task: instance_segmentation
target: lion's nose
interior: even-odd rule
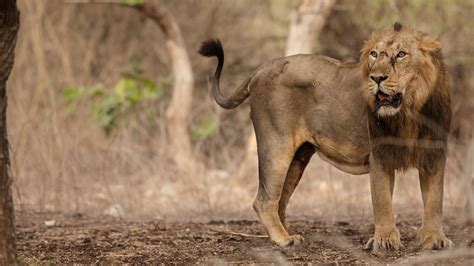
[[[384,76],[386,75],[382,76],[370,76],[370,78],[378,84],[380,84],[380,83],[388,78],[388,76]]]

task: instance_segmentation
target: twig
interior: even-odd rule
[[[266,235],[258,235],[242,233],[230,231],[227,231],[215,229],[210,229],[210,230],[215,232],[227,234],[239,236],[245,237],[262,238],[268,238],[268,236]]]

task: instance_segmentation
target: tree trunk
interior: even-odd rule
[[[292,14],[286,48],[285,56],[288,56],[298,54],[310,54],[313,50],[314,43],[318,38],[325,23],[336,1],[334,0],[304,0]],[[246,152],[239,171],[242,171],[245,166],[251,164],[250,168],[256,166],[257,146],[255,134],[253,130],[247,140]]]
[[[286,51],[285,56],[297,54],[308,54],[312,52],[314,44],[318,37],[335,3],[335,0],[304,0],[298,8],[292,13],[289,34],[287,40]]]
[[[165,36],[165,45],[171,60],[174,79],[173,92],[170,103],[166,112],[166,124],[168,136],[168,141],[173,149],[173,157],[175,162],[181,170],[195,162],[193,157],[191,139],[188,132],[188,119],[191,108],[194,85],[194,76],[193,71],[181,30],[173,15],[160,1],[155,1],[145,0],[143,4],[128,4],[119,0],[70,0],[71,3],[110,3],[132,8],[136,9],[148,18],[152,20],[158,25]]]
[[[168,139],[170,145],[173,149],[173,159],[181,170],[195,162],[192,152],[192,145],[188,129],[188,121],[191,108],[194,85],[194,77],[191,62],[187,52],[181,30],[174,17],[168,9],[159,1],[146,1],[142,4],[128,4],[119,0],[69,0],[70,3],[111,3],[135,9],[139,11],[157,24],[164,34],[166,39],[165,45],[171,60],[174,82],[171,100],[166,112],[166,119]]]
[[[192,146],[188,130],[188,121],[191,108],[194,83],[194,77],[190,59],[186,49],[182,33],[176,21],[171,13],[161,4],[152,4],[149,1],[135,7],[146,16],[154,21],[164,33],[166,40],[166,47],[171,60],[172,68],[174,79],[173,92],[171,101],[166,112],[167,127],[169,142],[174,150],[174,158],[176,163],[180,166],[187,166],[189,163],[194,162],[192,152]]]
[[[19,27],[19,12],[16,6],[16,0],[2,0],[0,3],[0,153],[0,246],[0,265],[7,265],[15,263],[16,253],[14,220],[14,213],[13,204],[10,186],[12,182],[9,173],[9,148],[7,136],[6,119],[6,109],[7,105],[6,88],[6,84],[12,68],[14,59],[14,51],[16,43],[17,34]]]

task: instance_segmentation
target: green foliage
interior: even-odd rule
[[[191,128],[191,138],[194,140],[204,140],[210,137],[216,133],[218,128],[216,122],[213,118],[209,116],[204,116],[206,117],[203,117],[199,124],[192,125]]]
[[[80,102],[82,96],[86,95],[90,96],[101,95],[104,90],[103,86],[100,84],[90,87],[70,87],[63,90],[63,100],[65,101],[66,105],[66,111],[69,112],[74,112],[77,108]]]
[[[132,66],[128,72],[123,73],[121,77],[111,89],[105,88],[101,83],[90,87],[70,87],[63,90],[63,98],[66,104],[66,110],[69,112],[74,112],[80,103],[84,100],[92,102],[92,115],[104,132],[109,135],[113,129],[117,127],[120,120],[128,114],[133,112],[137,106],[145,102],[153,102],[159,99],[162,95],[163,91],[163,87],[171,83],[170,77],[162,80],[159,85],[145,76],[139,66],[139,58],[131,55],[130,59]],[[145,111],[146,115],[152,112]]]
[[[144,3],[144,0],[122,0],[120,1],[124,4],[131,5],[133,6],[134,5],[140,5]]]

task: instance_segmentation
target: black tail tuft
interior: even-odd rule
[[[220,40],[216,38],[217,39],[211,39],[203,42],[198,52],[202,55],[206,57],[217,57],[218,63],[215,71],[212,89],[212,93],[216,102],[222,107],[228,109],[232,109],[236,107],[242,103],[245,99],[249,97],[249,92],[248,88],[251,78],[247,78],[246,80],[233,95],[229,98],[224,97],[221,93],[219,84],[220,78],[224,63],[224,51]]]
[[[219,39],[215,38],[217,39],[211,39],[207,41],[203,42],[198,52],[202,55],[208,57],[216,56],[220,59],[223,58],[223,54],[224,54],[222,45]]]

